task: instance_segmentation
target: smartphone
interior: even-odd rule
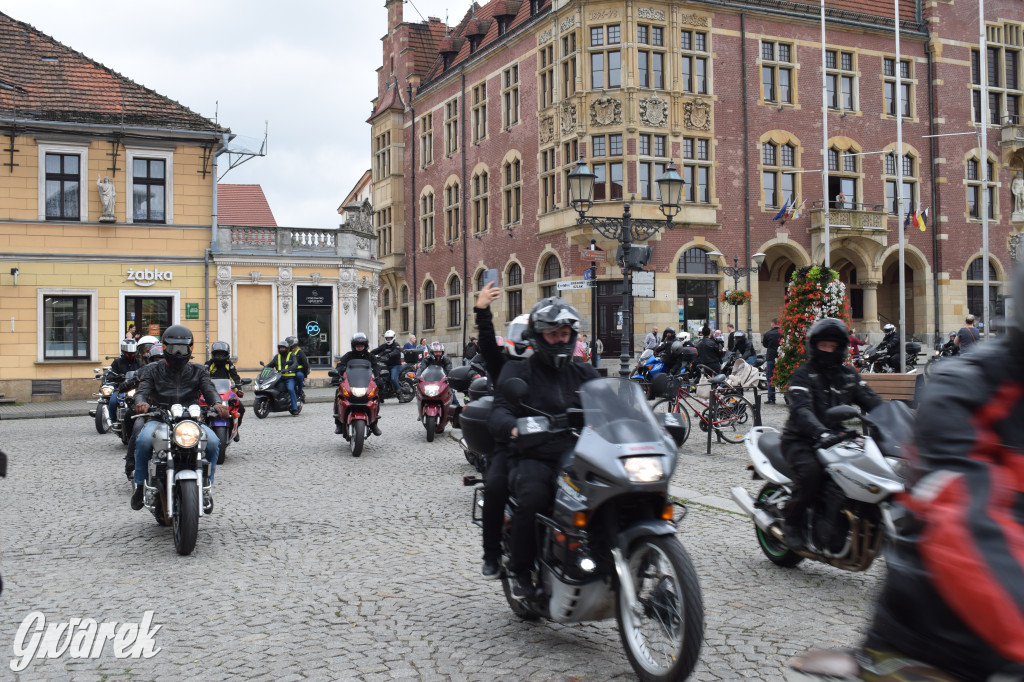
[[[483,280],[483,287],[487,287],[488,283],[493,283],[496,287],[498,284],[498,269],[488,269],[484,271]]]

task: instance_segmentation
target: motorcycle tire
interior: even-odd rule
[[[803,561],[804,557],[792,551],[782,542],[769,532],[763,530],[755,524],[755,531],[759,546],[767,558],[775,564],[781,567],[788,568],[794,567]],[[762,488],[757,497],[757,506],[765,510],[775,518],[781,518],[781,512],[777,507],[773,507],[769,501],[779,490],[778,484],[767,483]]]
[[[427,434],[427,442],[433,442],[434,438],[436,434],[437,418],[436,416],[427,416],[425,419],[425,426]]]
[[[415,396],[415,389],[408,379],[404,378],[399,380],[399,386],[397,392],[397,398],[400,404],[404,404],[412,401]]]
[[[540,614],[537,612],[525,602],[514,599],[511,593],[511,586],[509,574],[505,571],[502,571],[500,579],[505,597],[508,604],[513,613],[522,620],[529,621],[534,621],[540,619]]]
[[[269,399],[264,397],[259,397],[255,399],[253,410],[257,418],[264,419],[270,414],[270,406]]]
[[[194,549],[197,542],[199,510],[198,487],[194,481],[186,479],[174,485],[173,493],[174,497],[173,532],[175,549],[179,555],[189,555]]]
[[[119,436],[123,444],[127,447],[131,439],[131,433],[134,429],[134,420],[129,419],[127,416],[121,424],[119,432]]]
[[[351,423],[351,431],[349,443],[352,457],[360,457],[362,452],[365,439],[367,426],[365,421],[360,420],[356,420]]]
[[[227,448],[230,437],[230,432],[228,426],[217,426],[214,430],[219,439],[219,452],[217,464],[220,465],[225,462]]]
[[[700,587],[692,561],[677,538],[668,536],[647,536],[635,542],[627,558],[630,579],[641,607],[635,611],[627,604],[624,590],[618,589],[616,603],[619,634],[631,666],[639,679],[648,682],[682,681],[688,678],[696,665],[704,638],[704,612]]]
[[[95,416],[95,428],[99,434],[106,434],[110,429],[110,421],[107,415],[108,413],[108,405],[98,403]]]

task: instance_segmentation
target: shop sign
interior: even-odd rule
[[[193,320],[199,320],[199,302],[186,302],[185,305],[186,319]]]
[[[298,305],[303,306],[331,306],[331,298],[332,288],[328,287],[298,287]]]
[[[141,270],[133,268],[129,268],[125,281],[134,281],[136,285],[146,287],[153,286],[156,282],[161,281],[171,282],[173,276],[173,271],[160,271],[157,269],[151,269],[147,268]]]

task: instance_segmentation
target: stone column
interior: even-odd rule
[[[279,267],[278,280],[278,336],[282,338],[295,334],[295,322],[293,301],[294,287],[294,281],[292,277],[292,269],[288,267]]]
[[[236,349],[233,325],[233,286],[230,266],[218,266],[215,283],[217,294],[216,314],[217,334],[212,340],[225,340],[230,342],[232,349]]]
[[[864,319],[862,332],[879,332],[881,329],[878,318],[878,302],[877,293],[880,281],[868,281],[859,282],[863,291],[863,309]]]
[[[339,273],[337,318],[338,320],[338,351],[339,355],[349,351],[351,338],[358,331],[357,326],[357,303],[358,293],[357,270],[350,268],[340,268]]]

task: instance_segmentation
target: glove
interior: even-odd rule
[[[846,431],[826,431],[820,435],[816,444],[816,449],[826,449],[834,446],[848,439],[849,435]]]

